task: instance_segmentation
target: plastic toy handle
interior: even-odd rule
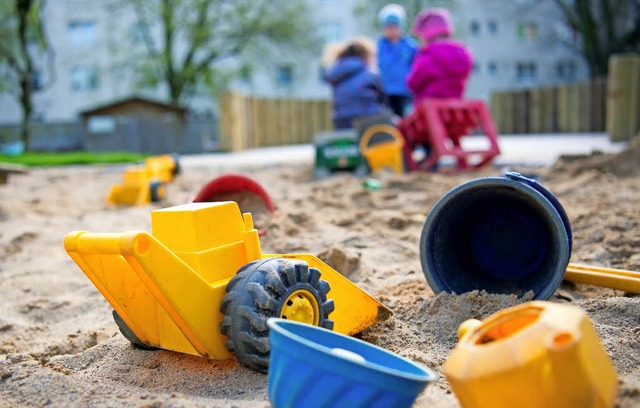
[[[640,294],[640,272],[618,269],[599,267],[586,265],[582,265],[570,263],[567,268],[565,274],[564,279],[575,283],[583,283],[621,290],[631,293]]]
[[[386,124],[377,124],[367,128],[360,141],[360,150],[362,154],[368,149],[370,140],[375,134],[380,133],[385,133],[393,137],[395,141],[393,142],[383,142],[386,143],[394,143],[401,147],[404,145],[404,139],[398,129],[390,125]]]

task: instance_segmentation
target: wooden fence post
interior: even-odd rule
[[[497,92],[492,95],[491,102],[492,115],[493,115],[499,133],[505,134],[514,133],[514,112],[513,101],[515,98],[515,92]]]
[[[591,118],[590,127],[590,131],[595,132],[605,132],[606,102],[606,98],[607,78],[596,78],[591,83],[591,97],[590,114]]]
[[[232,96],[230,92],[224,92],[219,97],[219,149],[225,151],[231,151],[231,141],[233,137],[231,127],[231,122],[232,122],[230,105]]]
[[[245,149],[247,145],[248,132],[247,121],[246,102],[244,96],[233,92],[226,92],[221,95],[219,100],[220,110],[220,122],[219,126],[220,134],[220,150],[237,151]]]
[[[609,60],[609,76],[607,98],[606,121],[606,129],[609,135],[610,141],[623,141],[628,140],[636,134],[640,126],[638,116],[640,112],[640,56],[635,54],[612,55]]]
[[[505,93],[502,99],[501,108],[504,113],[504,119],[503,124],[505,128],[504,133],[511,134],[515,133],[516,125],[516,110],[514,105],[519,91],[515,92]]]
[[[520,134],[528,133],[529,124],[528,115],[529,92],[527,90],[523,90],[516,93],[513,101],[514,103],[514,112],[515,116],[514,127],[513,132]]]
[[[559,133],[568,132],[569,127],[568,122],[568,113],[567,111],[569,88],[567,85],[562,85],[557,87],[556,99],[557,103],[557,123],[558,127],[557,129]]]
[[[490,98],[490,107],[493,119],[498,133],[504,133],[503,119],[504,115],[501,106],[501,100],[502,94],[498,92],[492,92]]]
[[[576,104],[577,114],[577,128],[576,130],[582,133],[589,132],[591,119],[590,115],[591,109],[590,107],[592,102],[590,92],[590,82],[583,82],[576,85],[575,93],[577,98]]]
[[[544,113],[543,88],[535,88],[530,90],[529,95],[529,108],[528,112],[529,118],[529,131],[532,133],[543,133],[545,117],[544,119]]]
[[[329,130],[333,129],[333,125],[332,114],[333,110],[332,105],[333,107],[332,102],[327,100],[328,101],[322,101],[322,113],[323,117],[322,128],[325,130]]]

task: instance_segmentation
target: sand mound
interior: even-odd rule
[[[597,152],[591,155],[586,156],[582,155],[576,156],[561,156],[552,168],[553,171],[578,175],[583,173],[596,171],[600,173],[606,173],[614,175],[618,177],[630,177],[640,175],[640,134],[632,139],[624,150],[619,153],[606,155]]]

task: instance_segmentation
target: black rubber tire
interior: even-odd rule
[[[182,167],[181,167],[179,159],[179,155],[176,153],[172,153],[171,155],[174,161],[175,166],[174,167],[172,171],[172,175],[175,176],[180,175],[182,171]]]
[[[151,181],[149,185],[150,191],[150,196],[151,202],[158,202],[162,200],[163,198],[161,195],[160,191],[163,186],[163,183],[159,181]]]
[[[141,341],[133,332],[115,310],[112,311],[114,320],[118,327],[122,335],[135,347],[140,349],[149,350],[157,350],[158,348],[154,346],[151,346]]]
[[[363,158],[363,163],[362,163],[355,168],[353,172],[354,177],[358,178],[362,178],[372,173],[369,165],[365,158],[364,160]]]
[[[314,180],[321,180],[326,179],[332,176],[333,172],[330,169],[326,168],[317,168],[313,170],[313,176]]]
[[[238,361],[250,368],[260,372],[268,372],[270,346],[268,340],[268,328],[266,323],[269,318],[280,316],[284,302],[292,292],[304,289],[315,296],[319,311],[319,322],[317,326],[332,330],[334,322],[327,317],[334,309],[334,301],[326,298],[331,286],[325,281],[320,279],[321,273],[318,269],[309,267],[305,261],[279,258],[270,258],[254,261],[242,267],[226,286],[227,293],[221,302],[220,309],[224,315],[221,325],[221,331],[227,337],[226,346],[228,350],[236,354]]]

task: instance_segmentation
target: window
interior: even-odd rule
[[[496,34],[498,30],[498,25],[496,21],[492,20],[487,23],[487,29],[490,34]]]
[[[143,44],[145,40],[145,32],[148,28],[146,25],[139,22],[136,22],[129,27],[129,37],[132,43],[137,45],[139,44]]]
[[[473,36],[478,36],[480,33],[480,24],[478,21],[474,20],[470,22],[470,31]]]
[[[491,75],[495,75],[497,72],[497,65],[494,61],[490,61],[487,66],[487,72]]]
[[[517,80],[520,84],[527,85],[532,85],[536,83],[537,75],[537,67],[535,63],[531,62],[521,62],[516,65],[517,76]]]
[[[575,80],[577,73],[577,66],[574,60],[570,60],[568,61],[561,61],[556,64],[556,68],[557,76],[562,79],[567,80]]]
[[[325,44],[328,43],[343,41],[344,37],[344,33],[343,26],[341,22],[331,21],[333,22],[323,22],[319,24],[318,29],[318,34]]]
[[[94,90],[98,88],[98,73],[96,67],[91,67],[85,66],[83,67],[74,67],[71,71],[71,89],[75,91],[89,91]]]
[[[517,36],[519,40],[524,41],[532,41],[536,39],[537,35],[537,24],[532,22],[525,22],[527,23],[520,22],[517,27]]]
[[[277,68],[276,77],[276,82],[279,87],[290,87],[293,83],[293,66],[289,65],[282,65]]]
[[[97,116],[91,116],[88,121],[88,128],[89,132],[94,133],[111,133],[115,130],[116,126],[116,119],[112,116],[102,115]]]
[[[91,21],[76,21],[68,23],[67,30],[68,42],[71,47],[78,48],[87,48],[95,45],[97,37],[96,24]]]
[[[42,72],[38,69],[34,69],[31,74],[31,86],[33,91],[35,91],[42,90],[44,83]]]

